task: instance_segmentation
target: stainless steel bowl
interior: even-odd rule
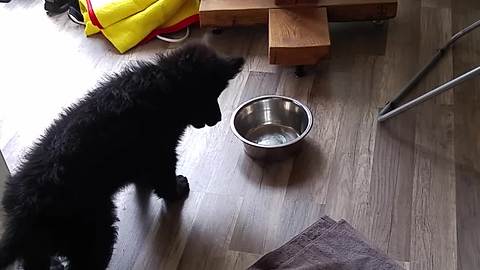
[[[288,97],[273,95],[268,95],[255,98],[244,103],[237,108],[233,114],[231,120],[231,128],[234,134],[244,143],[245,151],[249,156],[255,159],[276,160],[281,160],[289,156],[298,151],[304,138],[308,134],[312,127],[313,121],[312,115],[309,109],[298,101]]]

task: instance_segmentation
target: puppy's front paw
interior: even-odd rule
[[[188,180],[185,176],[179,175],[176,177],[177,183],[177,194],[180,198],[185,197],[187,196],[190,190]]]
[[[155,189],[155,193],[160,197],[163,198],[168,201],[172,201],[179,200],[185,198],[188,194],[190,190],[188,181],[186,177],[179,175],[180,176],[176,176],[176,181],[175,186],[172,185],[171,187],[166,190],[163,190]]]

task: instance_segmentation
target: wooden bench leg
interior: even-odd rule
[[[323,58],[327,57],[329,53],[330,40],[326,7],[316,8],[309,7],[307,8],[293,8],[269,9],[269,59],[271,64],[282,65],[312,65],[317,63]]]

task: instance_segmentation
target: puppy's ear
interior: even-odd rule
[[[215,60],[217,56],[214,50],[213,50],[204,44],[196,42],[192,42],[183,46],[176,51],[176,62],[178,67],[185,71],[190,72],[198,71],[199,68],[203,68],[207,65],[211,63],[214,58]]]
[[[245,61],[243,57],[234,57],[236,58],[231,58],[227,60],[229,67],[229,71],[228,73],[229,79],[233,79],[242,69],[243,65],[244,65]]]
[[[186,67],[191,67],[189,68],[193,67],[191,66],[194,61],[196,56],[196,52],[197,48],[195,46],[191,45],[181,48],[177,53],[177,59],[179,66]]]

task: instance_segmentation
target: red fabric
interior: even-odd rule
[[[143,44],[149,41],[154,38],[158,35],[162,34],[173,33],[185,28],[199,21],[199,16],[197,13],[196,15],[190,16],[176,24],[168,27],[162,28],[158,28],[154,30],[139,43]]]
[[[86,0],[87,4],[88,13],[92,24],[101,29],[103,29],[103,27],[99,21],[95,14],[90,0]]]

